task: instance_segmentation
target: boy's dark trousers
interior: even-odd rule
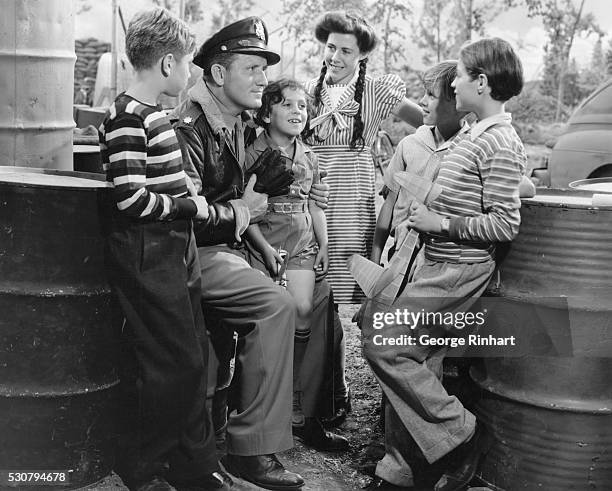
[[[125,318],[121,331],[121,378],[118,413],[120,425],[116,471],[128,486],[147,480],[156,475],[165,477],[171,482],[186,482],[218,470],[212,427],[205,405],[207,377],[207,336],[200,304],[201,294],[200,267],[190,219],[168,222],[138,223],[115,218],[107,242],[107,266],[110,282]]]

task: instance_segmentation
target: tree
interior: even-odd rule
[[[229,24],[247,16],[254,5],[254,0],[219,0],[218,4],[219,6],[219,11],[212,15],[212,32],[214,32]]]
[[[153,0],[153,3],[179,15],[182,15],[184,20],[188,23],[195,23],[201,21],[204,17],[200,2],[200,0],[185,0],[181,1],[173,0]],[[184,12],[179,12],[182,5]]]
[[[608,47],[606,51],[605,62],[606,75],[611,77],[612,73],[612,38],[609,43]]]
[[[564,99],[565,81],[568,70],[570,53],[576,34],[589,34],[594,32],[603,34],[596,22],[592,13],[583,14],[585,0],[581,0],[577,7],[572,0],[523,0],[528,8],[528,16],[533,17],[540,17],[547,34],[548,39],[545,55],[545,82],[543,86],[544,90],[556,90],[557,105],[555,115],[555,122],[560,120]]]
[[[413,30],[413,39],[417,46],[423,50],[423,62],[428,65],[450,57],[450,52],[451,46],[455,41],[449,42],[452,38],[449,34],[448,23],[443,30],[443,24],[445,24],[445,19],[443,15],[445,9],[448,4],[447,0],[432,0],[428,2],[424,2],[423,10],[417,24]]]
[[[593,89],[599,85],[607,78],[606,67],[606,60],[603,51],[602,40],[602,36],[599,36],[597,42],[595,43],[591,57],[590,66],[585,72],[585,82],[592,88],[588,92],[590,93]]]
[[[506,0],[502,2],[498,0],[424,0],[422,14],[414,26],[413,41],[422,49],[424,63],[429,64],[457,56],[462,45],[472,39],[473,34],[484,34],[486,24],[501,13],[503,9],[514,5],[513,0]]]
[[[393,69],[392,64],[396,63],[403,55],[403,51],[402,41],[406,39],[405,27],[412,12],[409,2],[406,0],[380,0],[374,3],[374,10],[372,16],[372,22],[380,26],[381,42],[383,53],[383,68],[385,73],[390,73]]]
[[[364,0],[283,0],[281,15],[286,19],[285,24],[284,31],[287,37],[295,40],[298,45],[311,42],[314,38],[314,26],[319,16],[328,11],[341,10],[353,10],[359,12],[367,11],[366,5]]]

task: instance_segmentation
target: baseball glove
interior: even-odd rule
[[[283,195],[289,193],[289,187],[294,181],[294,176],[293,171],[287,169],[286,158],[282,156],[279,150],[274,150],[267,148],[258,158],[250,169],[247,179],[253,174],[257,175],[257,180],[254,186],[254,191],[261,193],[266,193],[270,197]]]

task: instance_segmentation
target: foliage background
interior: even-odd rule
[[[117,0],[126,14],[126,23],[134,9],[161,5],[184,17],[194,28],[200,41],[225,24],[250,15],[260,15],[269,23],[272,46],[281,53],[282,61],[278,66],[270,68],[270,79],[284,74],[305,80],[318,74],[321,61],[321,46],[313,39],[313,25],[323,11],[348,9],[358,11],[375,26],[380,37],[379,48],[370,56],[369,71],[374,74],[395,72],[407,83],[407,96],[417,101],[421,93],[420,76],[424,68],[442,59],[455,58],[462,44],[470,40],[495,33],[493,26],[499,17],[512,10],[520,10],[527,18],[539,22],[546,36],[541,49],[541,69],[536,80],[530,80],[521,95],[510,102],[508,106],[523,137],[532,143],[543,143],[552,136],[545,126],[563,123],[579,103],[612,73],[612,37],[598,23],[598,19],[591,10],[599,0],[273,0],[214,0],[205,2],[199,0]],[[386,125],[395,141],[411,130],[408,126],[388,121]],[[77,22],[96,6],[94,0],[77,0]],[[586,40],[593,46],[589,57],[572,55],[574,44]]]

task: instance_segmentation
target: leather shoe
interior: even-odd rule
[[[298,474],[286,470],[274,454],[254,456],[239,456],[228,454],[224,460],[225,468],[232,474],[265,489],[280,491],[293,490],[299,490],[304,484],[303,478]]]
[[[434,491],[460,491],[465,489],[474,477],[482,458],[487,452],[490,446],[490,442],[485,428],[482,424],[477,423],[474,435],[468,441],[463,443],[441,459],[444,465],[448,464],[448,468],[434,486]]]
[[[145,482],[141,482],[133,486],[130,486],[130,490],[135,491],[176,491],[176,489],[172,486],[163,478],[155,476],[150,480]]]
[[[233,482],[229,475],[222,471],[217,471],[191,481],[178,483],[173,483],[177,491],[211,491],[215,490],[222,491],[228,491],[232,488]]]
[[[320,421],[316,418],[310,417],[306,417],[303,425],[292,425],[293,435],[297,437],[306,445],[315,449],[324,451],[339,452],[347,451],[349,448],[349,443],[347,439],[331,432],[325,431]]]
[[[381,491],[414,491],[413,487],[398,486],[388,482],[381,478],[376,476],[368,485],[365,489],[373,489]]]

